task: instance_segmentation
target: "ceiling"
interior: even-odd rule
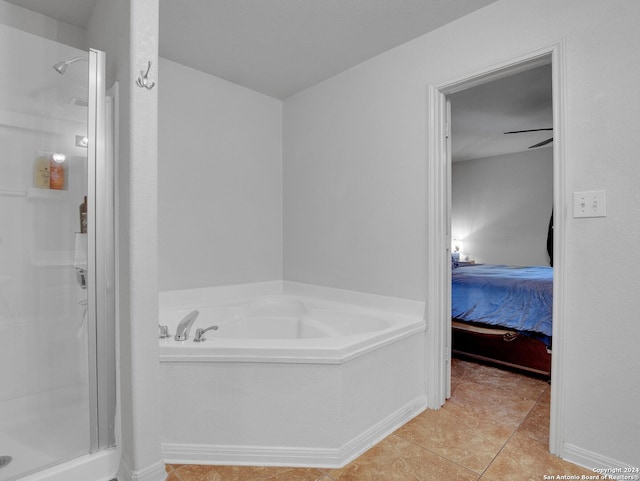
[[[444,25],[496,1],[490,0],[160,0],[160,56],[279,99],[284,99],[381,53]],[[525,72],[451,95],[453,114],[453,160],[465,160],[526,150],[528,146],[549,137],[549,132],[503,135],[504,131],[551,127],[552,120],[550,66]],[[81,28],[86,28],[96,0],[6,0],[12,3]]]
[[[161,0],[160,5],[160,52],[163,57],[182,63],[277,98],[285,98],[335,75],[374,56],[435,29],[491,3],[496,0],[221,0]]]
[[[81,28],[86,28],[88,22],[97,0],[4,0],[10,3],[20,6],[44,15]]]
[[[505,135],[503,132],[553,127],[552,88],[552,76],[551,63],[527,70],[464,90],[449,96],[451,104],[451,130],[452,158],[453,162],[496,156],[525,151],[531,146],[553,136],[553,132],[548,131],[532,132]],[[542,148],[550,148],[553,144],[548,144]]]
[[[283,99],[335,75],[374,56],[444,25],[496,1],[492,0],[168,0],[160,0],[160,56],[277,98]],[[85,29],[96,0],[6,0],[12,3]]]

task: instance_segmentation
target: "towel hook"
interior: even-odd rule
[[[140,71],[141,75],[142,76],[137,79],[136,83],[139,87],[144,88],[148,90],[150,90],[155,86],[155,82],[150,82],[148,78],[148,76],[151,66],[151,61],[148,61],[148,67],[146,73],[142,70]]]

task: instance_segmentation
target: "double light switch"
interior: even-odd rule
[[[606,217],[606,190],[595,191],[573,192],[573,218],[596,217]]]

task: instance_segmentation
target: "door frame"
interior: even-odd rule
[[[89,201],[87,210],[88,218],[88,259],[89,267],[87,289],[87,320],[89,355],[90,453],[94,453],[115,445],[116,378],[115,341],[115,265],[114,254],[115,242],[114,231],[113,188],[114,184],[113,145],[108,145],[114,134],[112,126],[113,117],[112,102],[107,99],[105,87],[106,71],[106,52],[89,48],[88,146],[87,153],[88,178],[87,195]]]
[[[565,128],[566,68],[563,42],[561,41],[504,59],[495,63],[439,85],[428,85],[428,145],[427,160],[428,164],[427,253],[427,299],[425,315],[428,324],[427,351],[427,392],[429,408],[437,409],[444,404],[450,387],[451,331],[450,303],[451,265],[450,255],[451,168],[448,132],[448,117],[447,96],[460,91],[540,65],[552,63],[553,113],[554,139],[553,145],[554,223],[553,344],[549,451],[562,457],[564,440],[564,356],[563,320],[565,309],[565,230],[566,216],[565,147],[564,136]]]

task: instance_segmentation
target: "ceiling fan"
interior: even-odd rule
[[[540,131],[551,131],[554,129],[552,128],[543,128],[539,129],[535,129],[523,130],[516,131],[504,132],[504,134],[511,134],[522,133]],[[553,141],[553,137],[550,138],[545,140],[528,147],[530,149],[540,147],[548,144],[552,142]]]

